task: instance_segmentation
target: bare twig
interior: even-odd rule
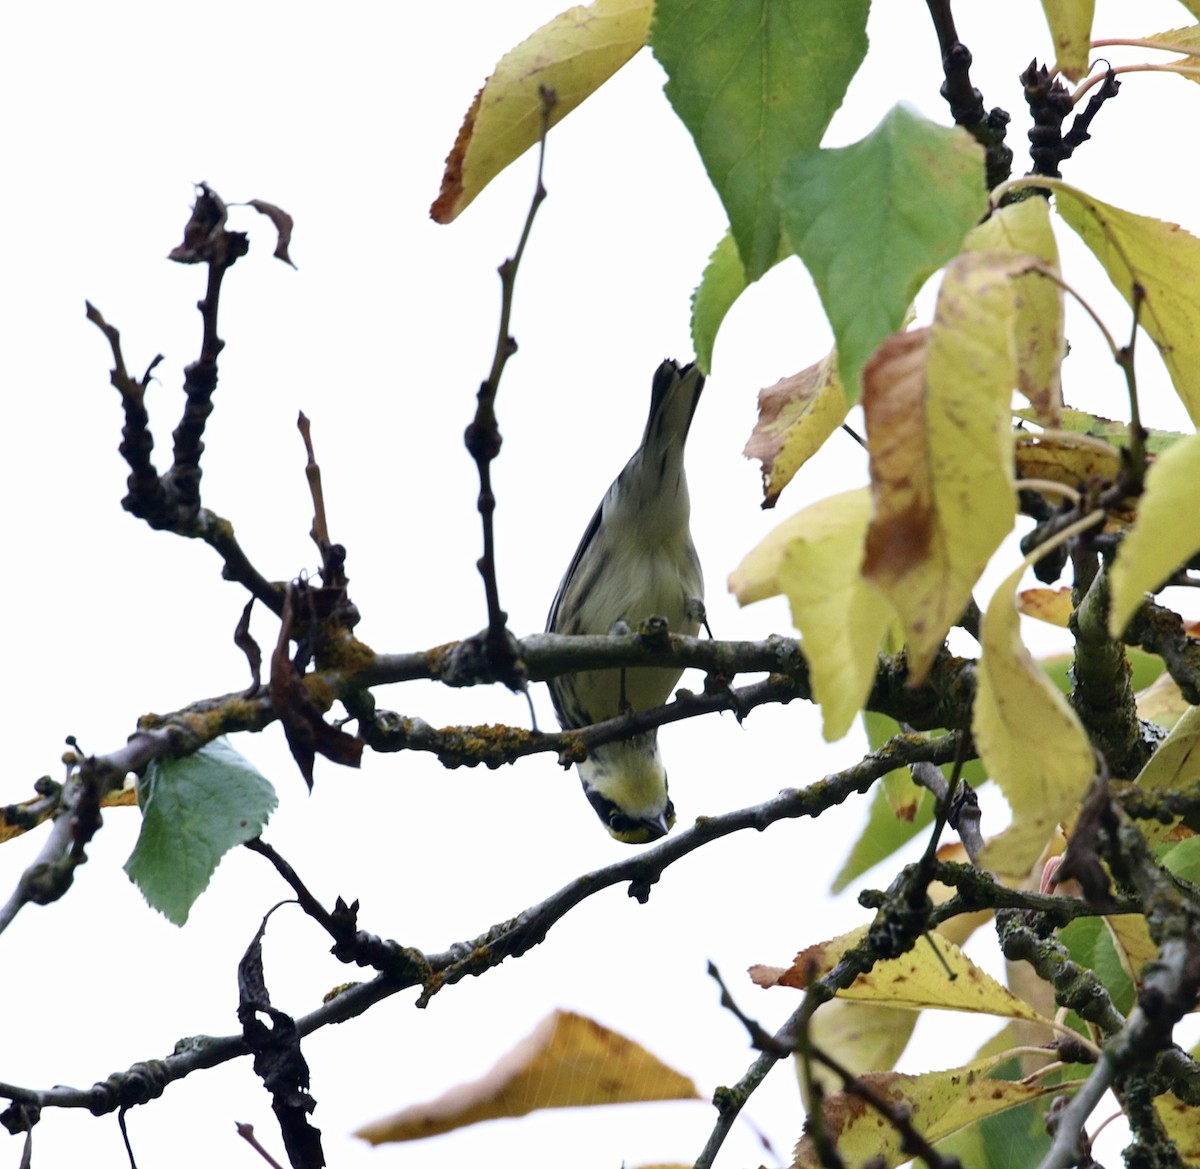
[[[989,190],[1007,179],[1011,171],[1013,153],[1004,141],[1010,117],[1006,111],[998,107],[986,112],[982,94],[972,83],[970,75],[972,56],[968,48],[959,41],[949,0],[927,0],[927,5],[938,39],[944,78],[940,93],[947,102],[956,125],[964,127],[985,149],[987,183]]]
[[[542,87],[541,126],[536,184],[517,249],[498,269],[502,284],[501,316],[492,368],[478,391],[476,415],[464,434],[466,447],[477,465],[480,483],[478,506],[483,528],[483,553],[477,565],[485,586],[488,622],[483,641],[493,674],[512,690],[525,692],[527,688],[524,670],[515,641],[507,630],[507,615],[500,604],[495,553],[494,516],[496,501],[491,481],[490,466],[499,453],[502,441],[495,411],[495,402],[505,365],[518,348],[510,329],[516,278],[537,211],[547,194],[543,181],[546,141],[551,114],[558,99],[553,91]]]

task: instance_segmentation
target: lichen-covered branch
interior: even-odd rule
[[[582,901],[616,885],[628,884],[630,896],[644,902],[668,866],[715,840],[742,830],[760,831],[779,820],[818,815],[871,785],[886,772],[922,759],[940,763],[952,759],[958,744],[954,736],[933,740],[901,735],[854,765],[801,788],[788,790],[760,804],[708,818],[629,858],[578,877],[542,901],[443,952],[428,954],[357,930],[355,907],[340,905],[330,912],[320,908],[292,871],[272,850],[258,846],[301,898],[305,908],[336,938],[335,955],[347,962],[384,969],[372,981],[350,987],[295,1023],[301,1039],[321,1028],[359,1015],[381,1000],[415,985],[424,988],[418,1005],[426,1005],[436,992],[469,976],[477,976],[544,941],[551,928]],[[36,1107],[86,1108],[98,1115],[155,1099],[173,1081],[250,1053],[241,1036],[199,1037],[182,1041],[170,1056],[135,1064],[86,1090],[62,1086],[38,1090],[0,1082],[0,1097]]]
[[[1158,744],[1144,729],[1138,717],[1131,680],[1132,671],[1122,643],[1111,638],[1108,631],[1109,601],[1108,574],[1101,568],[1083,582],[1081,595],[1070,619],[1070,628],[1076,641],[1072,672],[1073,688],[1069,697],[1092,743],[1104,758],[1113,774],[1130,778],[1137,777]]]

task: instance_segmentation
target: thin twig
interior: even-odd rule
[[[558,99],[553,91],[542,87],[541,125],[536,184],[517,249],[499,268],[502,287],[500,323],[491,371],[478,390],[476,415],[463,435],[467,448],[477,466],[480,483],[478,506],[483,528],[483,552],[477,566],[484,583],[488,617],[485,641],[491,666],[498,679],[514,690],[525,692],[527,688],[523,668],[513,640],[507,629],[507,615],[500,605],[495,550],[494,515],[496,504],[490,473],[491,462],[498,456],[502,442],[495,411],[496,398],[506,363],[518,348],[510,330],[516,278],[537,211],[547,194],[543,181],[546,141],[552,111]]]
[[[961,1169],[961,1163],[957,1157],[943,1157],[921,1132],[913,1125],[907,1110],[901,1105],[894,1104],[872,1089],[828,1053],[816,1046],[810,1046],[812,1058],[823,1064],[842,1080],[844,1091],[862,1101],[881,1115],[884,1119],[901,1137],[901,1149],[905,1154],[919,1158],[933,1169]]]
[[[1200,67],[1172,64],[1141,63],[1114,67],[1109,71],[1114,75],[1145,72],[1150,73],[1173,73],[1191,79],[1200,78]],[[1096,74],[1083,82],[1074,92],[1071,99],[1076,104],[1095,85],[1104,83],[1107,79],[1107,74]],[[1153,46],[1163,48],[1167,46]]]
[[[249,1145],[256,1150],[268,1165],[273,1169],[283,1169],[279,1162],[268,1152],[255,1135],[253,1125],[242,1122],[236,1122],[236,1130],[239,1136],[246,1140]]]

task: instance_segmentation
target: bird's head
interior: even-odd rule
[[[675,809],[668,795],[666,774],[654,739],[640,736],[632,740],[605,744],[592,748],[587,759],[579,764],[579,771],[586,796],[607,830],[616,840],[629,844],[644,844],[665,836],[675,823]]]

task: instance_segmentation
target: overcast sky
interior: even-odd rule
[[[423,650],[483,626],[475,471],[460,442],[496,339],[499,263],[515,247],[533,184],[532,157],[511,168],[450,228],[426,217],[465,107],[500,55],[560,9],[556,0],[446,5],[212,3],[202,8],[120,1],[93,6],[10,5],[0,42],[6,241],[0,304],[7,386],[0,472],[8,505],[6,704],[10,744],[3,800],[26,799],[37,775],[54,774],[67,733],[96,753],[118,747],[142,713],[241,688],[249,678],[231,634],[245,599],[209,549],[149,529],[120,510],[126,470],[117,452],[122,419],[104,339],[83,317],[86,296],[120,329],[131,371],[164,354],[149,402],[161,450],[178,418],[182,367],[197,355],[203,271],[168,263],[200,179],[229,201],[266,198],[295,215],[294,271],[272,260],[270,226],[247,209],[235,212],[253,247],[227,278],[220,332],[227,342],[203,466],[204,503],[232,521],[252,560],[273,580],[316,570],[296,411],[311,416],[333,537],[345,545],[362,638],[379,651]],[[703,970],[712,957],[750,1009],[774,1027],[797,1005],[792,991],[754,992],[742,974],[751,962],[777,963],[866,917],[850,897],[824,896],[865,814],[858,802],[822,817],[724,841],[669,869],[645,907],[614,889],[585,903],[524,958],[449,989],[418,1013],[412,991],[305,1043],[329,1163],[340,1168],[497,1160],[603,1166],[695,1158],[713,1119],[701,1103],[565,1114],[491,1125],[416,1147],[370,1151],[347,1134],[359,1124],[479,1073],[555,1005],[583,1011],[636,1038],[709,1090],[740,1077],[753,1056]],[[498,406],[505,444],[495,470],[501,596],[516,634],[537,631],[587,518],[641,433],[652,371],[663,357],[689,358],[688,298],[725,221],[690,140],[665,103],[659,67],[644,53],[550,136],[544,203],[520,277],[512,328],[521,347],[505,375]],[[275,729],[234,743],[275,783],[282,805],[265,833],[323,900],[360,898],[362,928],[429,951],[478,934],[588,870],[626,855],[600,830],[573,776],[542,755],[500,772],[445,772],[426,756],[367,757],[360,773],[320,762],[310,797]],[[266,908],[288,893],[258,856],[231,854],[181,931],[149,909],[120,869],[137,836],[137,812],[112,811],[64,902],[24,912],[1,941],[0,982],[8,1009],[0,1079],[27,1086],[89,1085],[192,1034],[236,1032],[236,964]],[[722,333],[689,448],[695,531],[717,637],[761,637],[790,629],[781,600],[738,611],[723,581],[756,539],[803,503],[866,480],[856,448],[840,439],[801,473],[773,514],[759,512],[759,473],[741,457],[759,389],[823,356],[830,339],[809,281],[796,261],[776,270],[739,302]],[[855,761],[860,737],[827,747],[814,712],[799,705],[671,727],[661,735],[681,821],[759,801]],[[1066,175],[1104,200],[1199,229],[1196,153],[1184,142],[1200,93],[1178,78],[1133,77]],[[245,1060],[186,1080],[128,1118],[139,1165],[258,1164],[232,1126],[248,1120],[280,1155],[269,1099]],[[942,121],[936,45],[923,4],[911,0],[873,18],[871,54],[828,143],[859,138],[900,98]],[[1019,168],[1027,126],[1015,75],[1050,46],[1034,0],[1012,0],[999,27],[981,6],[961,5],[960,26],[987,101],[1010,109]],[[277,1007],[301,1015],[353,974],[327,956],[327,939],[294,909],[275,916],[266,940],[266,977]],[[452,691],[412,684],[380,693],[380,704],[435,723],[528,722],[524,701],[499,689]],[[115,1119],[48,1113],[37,1132],[35,1165],[125,1166]],[[1070,402],[1122,417],[1123,384],[1079,323],[1065,377]],[[780,1067],[746,1111],[786,1157],[802,1123],[792,1074]],[[966,1061],[994,1025],[958,1017],[922,1028],[908,1067]],[[1187,22],[1182,6],[1162,0],[1131,6],[1099,2],[1098,33],[1140,35]],[[1141,348],[1144,420],[1183,426],[1149,344]],[[41,832],[3,847],[4,897],[42,841]],[[738,1125],[720,1164],[771,1163],[747,1126]],[[1128,316],[1104,289],[1094,299],[1120,337]],[[261,612],[253,628],[265,646],[275,632]],[[536,693],[539,721],[554,724],[545,692]]]

